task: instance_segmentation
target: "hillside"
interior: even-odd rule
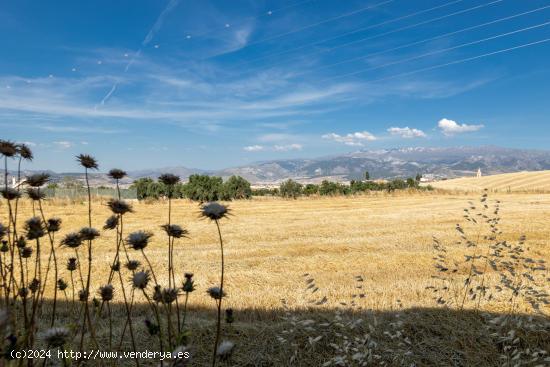
[[[550,171],[540,171],[538,172],[524,172],[501,174],[482,177],[481,178],[471,177],[459,178],[431,183],[432,187],[449,190],[474,191],[480,191],[486,188],[492,191],[506,192],[535,191],[539,191],[550,192]]]

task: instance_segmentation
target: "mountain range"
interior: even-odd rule
[[[194,169],[181,166],[149,169],[128,172],[129,177],[122,183],[130,184],[133,180],[146,177],[156,178],[163,173],[173,173],[185,180],[192,174],[205,174],[226,177],[237,175],[242,176],[254,184],[276,184],[281,181],[290,178],[303,182],[318,182],[324,179],[343,181],[363,178],[367,170],[372,179],[384,179],[413,177],[419,173],[425,176],[431,176],[436,179],[451,178],[474,175],[479,168],[484,175],[524,171],[550,170],[550,151],[513,149],[490,146],[462,147],[426,148],[420,147],[357,151],[345,154],[308,159],[288,159],[257,162],[249,165],[218,170],[206,170]],[[91,175],[91,184],[98,185],[113,184],[105,173],[95,173]],[[80,180],[83,175],[75,173],[59,173],[49,172],[54,180],[60,180],[65,176],[72,176]]]

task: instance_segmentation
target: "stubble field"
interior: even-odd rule
[[[365,310],[382,313],[405,312],[412,308],[433,309],[437,307],[432,293],[425,288],[433,282],[433,235],[448,246],[450,252],[460,257],[467,249],[454,244],[459,238],[455,227],[457,223],[464,223],[463,212],[470,200],[479,200],[479,195],[450,195],[443,193],[403,193],[392,195],[386,194],[349,197],[293,199],[263,198],[229,203],[232,216],[221,221],[226,253],[226,290],[228,295],[224,306],[235,309],[236,323],[223,331],[233,336],[238,346],[232,365],[281,365],[269,353],[284,354],[289,352],[279,346],[276,336],[286,328],[280,323],[283,313],[282,298],[293,313],[306,312],[308,306],[303,274],[310,274],[319,290],[317,295],[328,297],[321,310],[337,309],[357,291],[354,276],[362,275],[365,297],[360,300]],[[194,272],[197,289],[190,297],[191,319],[198,329],[194,336],[195,349],[202,350],[201,338],[208,338],[199,330],[213,320],[214,303],[206,293],[207,288],[217,284],[219,277],[219,245],[214,223],[199,218],[199,204],[184,200],[173,201],[172,223],[180,224],[189,231],[189,238],[175,240],[176,275],[181,283],[184,272]],[[490,196],[490,201],[501,200],[501,238],[513,242],[524,234],[534,257],[550,261],[550,194],[499,194]],[[134,213],[124,216],[124,234],[142,229],[152,231],[155,235],[146,251],[153,264],[160,283],[167,282],[167,251],[166,236],[159,226],[166,223],[167,202],[133,202]],[[58,237],[87,225],[87,203],[52,201],[44,204],[46,217],[60,217],[64,223]],[[94,242],[94,262],[92,285],[93,290],[106,283],[115,250],[114,232],[102,231],[100,238]],[[94,202],[93,207],[93,226],[100,229],[110,213],[104,202]],[[141,325],[144,311],[137,309],[135,314],[140,346],[147,347],[149,338]],[[32,215],[31,203],[20,203],[21,218]],[[63,265],[73,253],[62,248],[57,253]],[[130,252],[130,257],[143,262],[141,254]],[[488,304],[485,310],[495,312],[504,311]],[[68,280],[68,272],[63,269],[61,277]],[[115,282],[116,301],[121,299]],[[205,343],[204,347],[207,351],[212,342]],[[312,359],[310,365],[321,363]],[[465,225],[468,231],[476,228]],[[203,360],[208,361],[208,351]]]

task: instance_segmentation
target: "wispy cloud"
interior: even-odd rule
[[[298,151],[303,149],[303,144],[293,143],[291,144],[286,144],[278,145],[280,144],[270,146],[258,145],[257,145],[246,146],[242,149],[248,152],[272,151],[279,152]]]
[[[248,152],[256,152],[265,150],[265,147],[260,145],[253,145],[249,146],[246,146],[242,149]]]
[[[423,138],[427,136],[426,133],[421,130],[413,128],[405,127],[402,128],[398,127],[392,127],[387,130],[391,135],[398,136],[402,138],[410,139],[415,138]]]
[[[66,141],[55,141],[54,144],[57,147],[63,149],[68,149],[72,147],[73,147],[74,144],[72,142]]]
[[[470,124],[472,125],[466,124],[460,124],[455,121],[444,118],[438,122],[438,126],[442,133],[446,136],[452,136],[458,134],[477,131],[483,128],[485,126],[482,124],[476,124],[478,125]]]
[[[330,140],[350,146],[362,146],[365,142],[377,140],[377,139],[374,135],[367,131],[363,131],[361,132],[357,132],[351,133],[344,135],[340,135],[335,133],[331,133],[323,135],[322,138],[325,139]]]

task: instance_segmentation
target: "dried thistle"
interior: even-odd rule
[[[79,289],[78,295],[79,301],[84,302],[86,302],[88,300],[89,296],[89,294],[87,290],[85,289],[81,289],[80,291]]]
[[[49,181],[50,177],[50,175],[46,173],[36,173],[26,178],[25,181],[26,184],[31,187],[40,187],[44,185]]]
[[[119,222],[119,217],[115,215],[113,215],[108,218],[107,219],[103,227],[104,230],[111,230],[116,228]]]
[[[100,287],[99,291],[99,295],[101,296],[102,301],[107,302],[111,301],[113,299],[114,295],[114,287],[110,284]]]
[[[172,174],[166,173],[168,174],[164,174],[160,175],[158,179],[164,184],[168,186],[172,186],[176,184],[180,181],[180,177]]]
[[[16,144],[10,141],[4,140],[0,140],[0,154],[1,154],[6,157],[12,157],[17,154],[17,148]]]
[[[227,206],[220,204],[216,202],[211,202],[202,206],[201,211],[201,215],[206,218],[208,218],[212,220],[219,220],[227,216],[229,212],[229,210]]]
[[[190,293],[194,291],[195,289],[193,277],[193,274],[191,273],[185,273],[185,282],[183,283],[182,290],[187,293]]]
[[[107,204],[113,213],[116,214],[124,215],[124,214],[133,212],[131,205],[126,202],[122,200],[114,199],[110,199]]]
[[[47,221],[47,228],[48,232],[55,232],[59,231],[61,226],[62,220],[59,218],[49,218]]]
[[[113,179],[118,180],[119,180],[125,177],[127,174],[126,172],[120,169],[118,169],[114,168],[116,169],[112,169],[108,172],[108,176]]]
[[[82,237],[79,233],[74,232],[66,235],[65,236],[61,241],[61,246],[63,246],[71,248],[78,248],[82,243],[83,238]]]
[[[100,233],[95,228],[89,227],[84,227],[80,229],[79,233],[82,240],[87,240],[91,241],[100,236]]]
[[[71,272],[76,270],[77,268],[77,259],[73,257],[72,257],[68,259],[67,266],[67,270]]]
[[[33,249],[32,248],[27,246],[21,249],[21,254],[22,258],[29,258],[31,257],[33,253]]]
[[[177,288],[164,288],[162,291],[162,302],[165,304],[170,304],[174,302],[177,298],[179,292]]]
[[[150,232],[149,232],[141,230],[140,231],[134,232],[128,235],[127,242],[130,247],[135,250],[142,250],[146,248],[149,242],[149,239],[154,235]]]
[[[175,224],[166,224],[161,226],[162,229],[166,232],[168,236],[176,238],[180,238],[185,237],[188,233],[188,231],[184,229],[180,226]]]
[[[150,276],[149,271],[139,271],[141,272],[137,272],[132,276],[131,280],[133,287],[144,290],[146,288],[150,280]]]
[[[20,157],[28,161],[32,161],[33,157],[34,158],[32,150],[26,144],[22,143],[18,144],[17,145],[17,150]]]
[[[17,190],[10,187],[6,188],[4,188],[0,190],[0,192],[5,199],[9,201],[21,198],[21,193]]]
[[[31,187],[26,189],[26,193],[28,197],[32,200],[37,201],[45,199],[46,195],[44,192],[40,191],[40,189]]]
[[[57,284],[57,286],[60,291],[64,291],[68,288],[68,284],[62,279],[58,279]]]
[[[98,169],[98,164],[96,160],[96,159],[89,155],[83,154],[79,154],[76,158],[79,163],[84,167],[88,169]]]
[[[125,265],[127,269],[131,271],[135,271],[140,265],[140,262],[136,260],[129,260]]]
[[[216,286],[208,288],[207,292],[210,296],[212,298],[216,300],[219,300],[226,296],[226,292],[220,290],[220,287]]]
[[[44,225],[42,221],[39,217],[32,217],[25,222],[25,224],[24,228],[26,232],[26,235],[27,239],[31,240],[38,239],[44,236],[45,234],[45,230]]]

